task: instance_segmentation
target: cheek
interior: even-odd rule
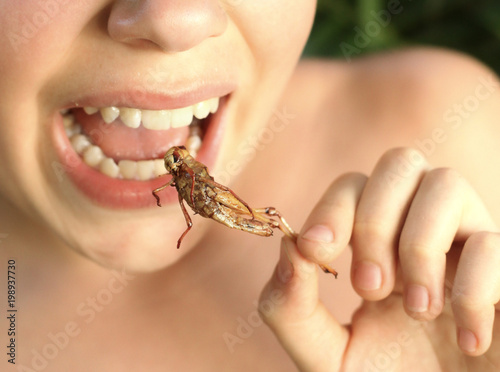
[[[58,63],[58,58],[65,58],[64,51],[69,47],[69,43],[81,32],[82,26],[86,24],[92,16],[92,9],[83,2],[25,0],[18,2],[0,0],[0,23],[4,32],[0,33],[0,47],[3,54],[0,60],[0,66],[10,73],[20,72],[17,79],[24,77],[27,79],[45,75],[52,67]]]
[[[237,0],[225,1],[236,5],[225,9],[230,18],[231,39],[235,41],[239,65],[242,72],[240,88],[233,96],[233,101],[237,103],[228,121],[234,123],[226,128],[226,137],[233,139],[225,144],[226,155],[221,161],[222,166],[212,172],[216,179],[220,177],[230,183],[234,175],[238,174],[260,149],[264,147],[260,142],[259,135],[269,120],[296,65],[311,28],[315,12],[315,2],[308,0],[287,1],[281,0],[257,0],[251,1]],[[229,171],[230,164],[237,164],[237,171]]]
[[[239,5],[227,10],[233,20],[252,50],[253,54],[259,57],[272,60],[284,64],[289,60],[293,65],[300,54],[309,34],[315,14],[315,1],[307,0],[287,1],[283,0],[267,1],[262,0],[254,1],[232,0]]]

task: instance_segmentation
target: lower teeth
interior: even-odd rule
[[[120,160],[117,165],[115,160],[105,156],[100,147],[93,144],[88,136],[82,133],[80,124],[76,123],[74,117],[70,114],[63,115],[63,124],[67,135],[73,148],[82,158],[85,163],[93,168],[110,177],[120,179],[137,180],[146,181],[157,177],[166,174],[166,171],[163,159],[144,160],[139,161],[127,160]],[[186,147],[192,156],[195,157],[202,143],[200,130],[199,126],[193,125],[193,129],[190,125],[190,134],[186,142]]]

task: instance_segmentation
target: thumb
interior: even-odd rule
[[[282,241],[280,258],[274,274],[262,292],[259,305],[259,311],[264,321],[273,331],[284,348],[294,361],[301,371],[323,372],[340,370],[343,357],[349,338],[349,333],[327,310],[319,300],[318,289],[318,270],[316,264],[305,259],[299,252],[296,245],[291,239],[284,237]]]

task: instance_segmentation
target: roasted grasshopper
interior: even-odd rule
[[[252,208],[229,188],[216,182],[210,175],[206,166],[193,158],[184,146],[174,146],[168,150],[164,157],[166,171],[173,177],[170,181],[152,192],[157,201],[157,205],[161,206],[158,193],[169,186],[175,187],[178,193],[178,199],[186,221],[187,228],[180,237],[177,244],[178,249],[183,239],[192,227],[192,221],[184,205],[184,200],[196,214],[212,219],[229,227],[262,236],[273,236],[273,229],[278,228],[286,235],[296,241],[298,235],[274,207],[258,208]],[[319,265],[325,273],[331,273],[337,277],[337,271],[325,265]]]

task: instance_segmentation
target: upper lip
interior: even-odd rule
[[[125,107],[149,110],[170,110],[190,106],[199,102],[212,98],[225,96],[232,92],[236,88],[236,84],[232,83],[217,83],[219,84],[206,85],[194,90],[187,90],[180,92],[170,92],[166,93],[152,92],[146,92],[137,88],[125,89],[112,89],[102,90],[96,94],[83,94],[67,103],[61,108],[90,107],[108,107],[112,106],[119,107]]]
[[[188,106],[211,98],[225,96],[239,88],[243,82],[241,74],[243,59],[242,54],[236,53],[234,45],[227,38],[218,38],[212,43],[201,44],[192,50],[180,53],[162,53],[151,49],[131,48],[105,37],[94,42],[82,39],[84,48],[67,59],[61,59],[61,65],[57,73],[42,86],[40,93],[40,106],[49,112],[53,110],[87,106],[96,107],[126,107],[149,110],[169,110]],[[86,56],[92,53],[92,59]]]

